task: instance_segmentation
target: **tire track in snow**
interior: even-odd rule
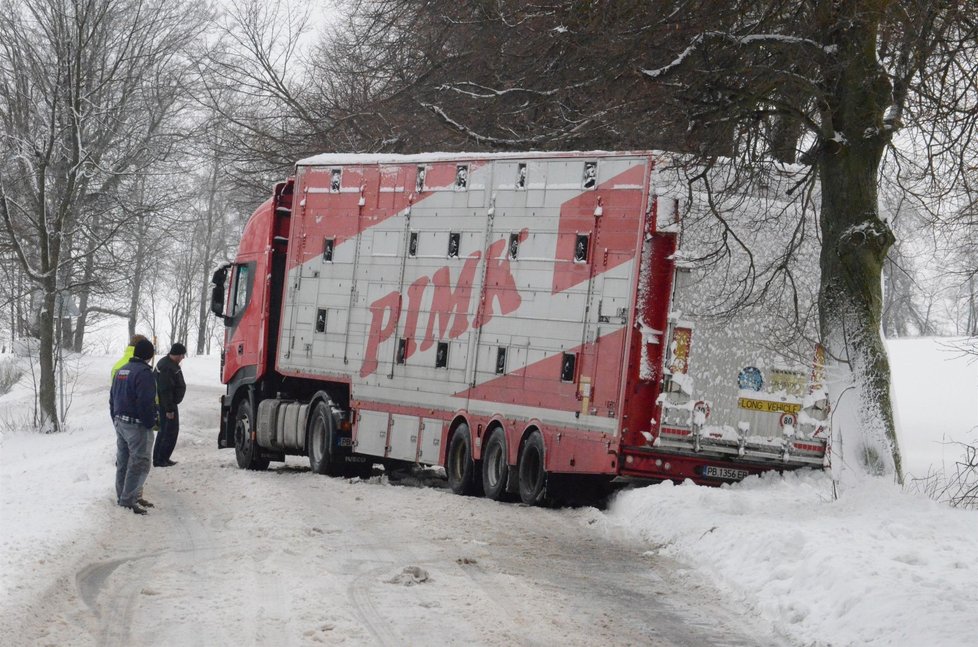
[[[121,565],[135,564],[137,575],[145,571],[145,564],[138,564],[147,556],[135,556],[106,561],[89,565],[79,571],[76,576],[76,584],[80,596],[87,606],[91,608],[98,620],[97,629],[97,644],[112,647],[116,645],[123,646],[131,644],[130,631],[136,598],[135,593],[136,584],[138,580],[131,575],[126,575],[126,583],[121,590],[115,590],[100,603],[99,598],[106,588],[107,580]]]
[[[169,591],[160,585],[160,573],[193,570],[201,561],[203,552],[211,552],[212,541],[209,532],[194,516],[182,496],[159,478],[153,484],[154,497],[159,504],[144,518],[127,517],[126,521],[136,530],[124,545],[110,537],[106,549],[124,553],[134,550],[131,542],[144,540],[146,533],[155,538],[147,547],[167,547],[153,552],[134,553],[127,556],[89,564],[78,571],[75,579],[79,596],[96,616],[97,645],[126,647],[144,642],[147,623],[135,622],[138,615],[145,614],[148,598],[155,601],[148,606],[156,606],[155,599]],[[186,633],[193,635],[184,622]],[[205,644],[192,640],[188,644]]]
[[[380,647],[396,647],[409,644],[408,640],[396,633],[391,622],[385,618],[379,607],[375,602],[373,592],[383,573],[388,572],[393,568],[390,563],[371,569],[354,578],[347,589],[354,604],[354,614]]]

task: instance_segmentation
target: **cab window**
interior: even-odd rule
[[[251,273],[251,269],[250,265],[238,265],[235,270],[233,293],[231,301],[231,310],[228,314],[233,317],[241,313],[247,304],[247,298],[250,291]]]

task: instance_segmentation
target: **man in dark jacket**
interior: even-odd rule
[[[154,371],[156,380],[159,408],[159,429],[153,453],[153,466],[158,467],[167,467],[177,464],[170,459],[175,447],[179,431],[179,417],[178,406],[182,401],[186,392],[186,385],[179,365],[186,355],[186,347],[180,343],[174,343],[167,356],[160,359]]]
[[[133,355],[129,362],[116,372],[110,392],[110,409],[117,435],[116,483],[117,501],[119,505],[131,509],[134,513],[142,515],[148,512],[139,504],[138,498],[150,469],[150,450],[153,440],[153,428],[156,424],[157,414],[155,403],[156,395],[156,384],[149,364],[155,353],[154,345],[144,338],[135,344]]]

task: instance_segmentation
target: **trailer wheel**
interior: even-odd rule
[[[521,449],[518,464],[519,492],[522,502],[528,505],[544,505],[546,498],[547,475],[545,469],[545,448],[543,438],[539,431],[534,431],[529,436]]]
[[[475,463],[472,457],[470,432],[467,424],[461,423],[456,429],[449,446],[445,467],[448,477],[449,488],[456,494],[470,496],[480,496],[482,482],[478,474]]]
[[[339,475],[336,465],[334,454],[335,450],[335,434],[334,423],[330,406],[324,402],[319,402],[313,412],[307,434],[307,441],[308,455],[311,469],[314,473],[334,476]]]
[[[509,468],[506,449],[505,434],[502,428],[497,428],[491,434],[483,449],[482,460],[482,483],[486,498],[498,501],[504,500],[507,494],[506,487],[509,474]]]
[[[260,457],[260,450],[253,438],[253,422],[252,407],[248,398],[244,398],[238,404],[235,410],[234,421],[234,438],[236,459],[239,468],[259,471],[267,469],[269,463],[268,459]]]

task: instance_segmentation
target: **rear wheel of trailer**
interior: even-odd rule
[[[470,430],[468,425],[462,421],[456,428],[452,436],[445,462],[445,467],[448,478],[449,487],[456,494],[470,496],[478,496],[482,494],[482,481],[472,454]]]
[[[499,501],[508,500],[507,484],[510,472],[510,467],[508,463],[508,457],[505,432],[502,427],[496,427],[491,431],[487,441],[485,442],[482,454],[482,466],[481,475],[485,496],[490,499]]]
[[[521,449],[518,464],[519,492],[522,502],[528,505],[544,505],[547,495],[547,474],[545,468],[545,447],[543,437],[539,431],[535,430],[528,436]]]

